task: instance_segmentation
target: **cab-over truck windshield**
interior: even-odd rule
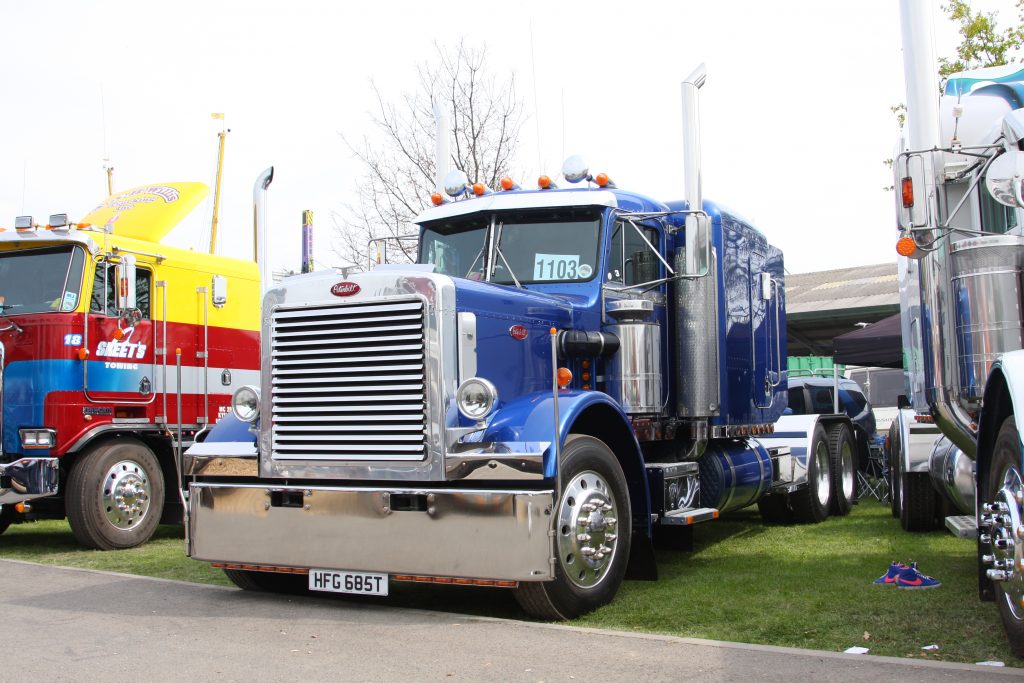
[[[18,315],[43,312],[72,311],[77,307],[80,296],[85,255],[83,249],[68,245],[59,247],[8,251],[0,252],[0,296],[3,315]]]

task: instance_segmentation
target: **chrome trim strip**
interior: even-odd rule
[[[451,480],[543,480],[543,454],[550,447],[550,442],[494,442],[456,445],[449,450],[445,461],[446,479]]]
[[[190,487],[192,558],[205,561],[324,568],[524,581],[552,580],[555,563],[551,557],[548,520],[553,506],[553,491],[417,489],[413,488],[286,487],[192,483]],[[288,493],[288,506],[281,504],[281,493]],[[401,509],[417,507],[413,503],[423,503],[425,509]]]

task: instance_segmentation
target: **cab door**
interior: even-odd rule
[[[84,385],[86,396],[92,402],[131,405],[149,404],[154,400],[155,364],[154,324],[152,318],[152,268],[141,265],[136,268],[136,297],[138,313],[134,319],[118,320],[115,264],[102,260],[96,265],[95,277],[86,328],[88,357],[85,367]],[[145,417],[129,411],[128,417]]]

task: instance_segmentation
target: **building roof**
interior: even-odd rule
[[[858,323],[872,323],[899,312],[899,288],[896,262],[791,275],[786,276],[786,298],[788,354],[792,356],[809,355],[832,355],[832,338],[858,328]]]

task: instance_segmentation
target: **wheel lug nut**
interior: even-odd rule
[[[587,533],[579,533],[581,534],[577,534],[577,540],[581,542],[587,542],[591,540],[591,535]]]

